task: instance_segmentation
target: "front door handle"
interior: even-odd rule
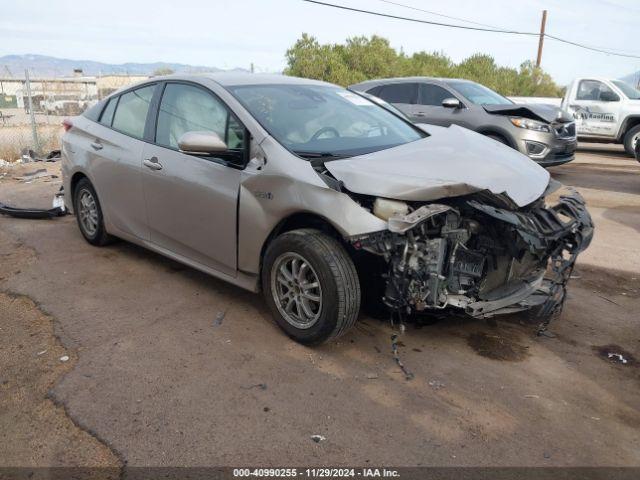
[[[147,167],[153,170],[161,170],[163,167],[159,162],[157,157],[153,156],[153,157],[146,159],[144,159],[143,164]]]
[[[93,142],[90,144],[93,149],[96,150],[101,150],[103,147],[99,140],[95,140],[97,141]]]
[[[426,116],[426,113],[424,112],[419,111],[414,114],[417,116],[422,117]]]

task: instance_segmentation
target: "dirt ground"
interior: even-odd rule
[[[390,325],[363,316],[353,330],[339,341],[316,348],[304,348],[285,337],[273,323],[261,298],[125,242],[98,249],[84,242],[72,216],[43,222],[0,217],[0,466],[74,465],[215,466],[356,465],[431,466],[640,466],[640,254],[640,165],[614,147],[583,147],[574,163],[552,169],[553,177],[580,190],[587,200],[597,228],[591,248],[580,257],[562,317],[550,326],[555,338],[535,337],[535,328],[518,315],[487,322],[455,318],[420,328],[410,326],[401,338],[400,355],[416,378],[408,382],[390,356]],[[14,168],[0,180],[0,201],[31,206],[49,206],[60,178],[42,178],[27,184],[13,178],[42,165]],[[57,164],[45,164],[49,172],[57,176]],[[310,438],[317,433],[327,439],[317,443]]]

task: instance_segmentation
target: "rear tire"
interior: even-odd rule
[[[265,299],[278,325],[293,339],[305,345],[315,345],[340,336],[346,332],[356,321],[360,306],[360,285],[354,264],[344,248],[337,240],[322,232],[312,229],[300,229],[285,233],[273,240],[265,253],[262,270],[262,285]]]
[[[635,147],[638,141],[640,141],[640,125],[637,125],[632,128],[625,134],[624,141],[624,146],[626,153],[634,157],[635,157],[636,153],[635,151]]]
[[[91,244],[95,246],[104,246],[113,242],[114,238],[106,232],[103,215],[98,197],[96,192],[90,181],[86,178],[82,178],[75,187],[73,201],[77,222],[80,230],[85,239]]]

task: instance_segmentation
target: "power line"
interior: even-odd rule
[[[329,7],[361,13],[412,22],[461,29],[499,33],[503,33],[533,36],[538,36],[538,33],[517,31],[513,30],[507,30],[488,28],[475,27],[437,22],[388,14],[339,5],[324,2],[316,0],[302,0],[302,1]]]
[[[545,34],[545,36],[553,40],[582,48],[593,51],[610,55],[618,56],[623,57],[640,59],[640,55],[637,55],[620,53],[595,47],[589,46],[575,42],[560,38],[549,34]]]
[[[412,6],[388,0],[378,0],[378,1],[389,4],[413,10],[422,12],[441,17],[460,21],[493,29],[499,29],[501,28],[496,26],[473,21],[466,19],[452,16]]]
[[[451,24],[389,14],[339,5],[316,0],[301,0],[304,2],[360,13],[411,22],[458,29],[496,33],[510,34],[539,37],[541,35],[536,32],[530,32],[492,28],[475,27],[456,24]],[[640,59],[640,55],[626,54],[589,46],[568,40],[545,33],[544,36],[553,40],[585,49],[614,56]],[[410,8],[414,8],[405,5],[397,4]],[[466,21],[468,20],[457,19],[461,21]],[[388,1],[385,3],[394,3]]]

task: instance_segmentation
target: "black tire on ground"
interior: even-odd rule
[[[265,299],[278,325],[293,339],[305,345],[315,345],[340,336],[353,326],[358,316],[360,305],[360,285],[354,264],[344,248],[337,240],[322,232],[314,229],[298,229],[280,235],[269,245],[264,257],[262,271],[262,285]],[[321,290],[321,303],[318,319],[307,328],[298,328],[285,318],[278,308],[272,285],[277,282],[275,275],[280,259],[291,253],[299,256],[310,265],[318,279]]]
[[[640,141],[640,124],[630,129],[625,135],[624,140],[624,147],[626,152],[630,155],[635,157],[635,152],[634,139],[636,142]]]
[[[104,246],[113,242],[114,238],[106,232],[102,211],[99,200],[94,188],[91,183],[87,178],[83,178],[77,184],[74,191],[73,203],[77,221],[80,230],[85,239],[91,244],[95,246]],[[84,195],[88,194],[94,199],[96,208],[97,218],[97,227],[94,232],[89,232],[81,220],[80,205],[80,198]]]

